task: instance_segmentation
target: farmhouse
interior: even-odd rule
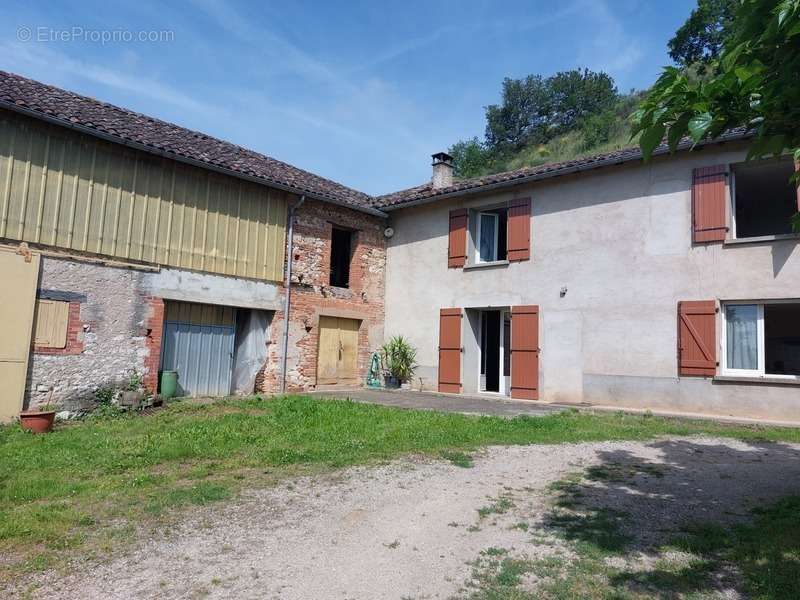
[[[414,387],[454,394],[484,394],[535,401],[580,403],[800,421],[800,258],[788,218],[798,210],[798,191],[788,183],[795,166],[788,158],[745,163],[749,135],[741,130],[670,156],[662,146],[647,164],[636,149],[468,180],[455,180],[450,156],[435,153],[431,181],[410,189],[375,198],[274,159],[203,134],[8,73],[0,72],[0,323],[5,333],[0,344],[0,417],[12,418],[23,408],[51,401],[69,409],[93,402],[98,390],[135,376],[156,393],[161,370],[177,370],[182,394],[203,396],[362,385],[373,353],[390,335],[404,334],[419,351]]]

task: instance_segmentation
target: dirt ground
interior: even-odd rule
[[[32,593],[34,598],[255,598],[312,599],[444,598],[469,596],[475,560],[500,547],[511,555],[533,559],[569,551],[552,535],[553,483],[593,468],[602,475],[583,491],[595,506],[625,515],[624,527],[632,539],[631,556],[685,524],[698,521],[727,523],[748,518],[751,508],[800,491],[800,447],[775,443],[752,444],[712,438],[671,438],[642,443],[623,442],[488,448],[475,457],[473,467],[463,468],[442,460],[403,459],[385,466],[352,468],[335,474],[297,479],[271,489],[249,490],[236,500],[195,510],[176,527],[138,543],[129,553],[105,564],[79,565],[67,576],[44,575],[45,584]],[[723,580],[716,591],[722,597],[738,597]]]

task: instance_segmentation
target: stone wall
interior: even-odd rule
[[[358,366],[360,380],[364,380],[372,352],[378,349],[383,341],[385,251],[383,232],[385,225],[382,219],[344,208],[308,200],[297,210],[293,238],[292,293],[287,376],[287,390],[308,390],[316,388],[316,375],[319,316],[326,315],[360,320]],[[331,234],[333,225],[354,230],[349,289],[329,286],[330,267]],[[277,343],[271,344],[267,369],[259,381],[264,391],[276,391],[280,389],[280,363],[283,341],[284,317],[281,309],[273,318],[271,337]]]
[[[28,407],[45,403],[52,392],[52,401],[70,411],[91,404],[99,387],[124,384],[133,371],[141,376],[147,389],[156,391],[162,341],[164,301],[172,299],[275,310],[268,337],[268,357],[263,371],[257,378],[256,389],[268,392],[279,391],[284,326],[283,311],[285,289],[279,284],[170,269],[160,272],[99,264],[70,258],[43,257],[38,296],[71,302],[67,349],[34,348],[31,355],[26,400]],[[289,333],[287,387],[291,390],[315,389],[319,315],[336,316],[360,320],[358,364],[360,379],[365,378],[371,354],[383,343],[385,249],[383,220],[356,211],[307,200],[297,212],[294,237],[291,323]],[[329,286],[331,235],[334,224],[354,231],[349,288]]]
[[[149,355],[147,322],[151,311],[150,298],[139,292],[139,283],[145,272],[124,268],[118,268],[67,259],[43,257],[39,285],[38,297],[70,301],[70,312],[67,349],[61,350],[35,348],[31,354],[26,400],[31,407],[46,402],[52,390],[52,400],[67,409],[75,409],[90,403],[97,388],[125,382],[133,371],[141,375],[147,375],[147,360]]]

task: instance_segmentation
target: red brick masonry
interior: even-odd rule
[[[66,343],[64,348],[57,348],[34,345],[33,350],[36,354],[59,355],[75,355],[84,352],[83,331],[83,323],[80,317],[80,302],[72,300],[69,304]]]
[[[287,377],[287,390],[307,390],[316,388],[316,379],[319,317],[325,315],[355,319],[360,321],[359,336],[358,371],[361,380],[365,377],[371,352],[377,350],[383,336],[385,248],[383,220],[345,208],[314,201],[307,201],[297,210],[294,234],[292,289]],[[350,284],[348,288],[330,286],[330,257],[333,226],[353,230]],[[262,391],[277,391],[280,386],[280,368],[284,326],[283,312],[279,311],[274,315],[270,335],[271,343],[266,372],[257,380]]]
[[[143,379],[144,386],[150,393],[156,394],[158,387],[158,376],[163,336],[164,310],[164,303],[163,299],[154,297],[147,297],[146,301],[148,305],[148,315],[145,322],[145,328],[146,346],[148,350],[148,354],[145,360],[145,373]]]

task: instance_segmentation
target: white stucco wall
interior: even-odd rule
[[[800,387],[719,383],[708,379],[677,378],[677,302],[683,300],[800,298],[800,251],[796,240],[744,245],[691,245],[691,184],[693,167],[743,161],[745,153],[741,146],[725,145],[658,159],[647,165],[637,163],[541,181],[504,192],[444,200],[391,212],[391,224],[396,232],[387,249],[386,310],[386,335],[405,334],[418,348],[419,374],[426,388],[436,389],[439,308],[446,307],[479,307],[536,304],[540,306],[541,355],[540,382],[541,399],[777,419],[800,420]],[[451,208],[474,207],[529,195],[532,199],[532,260],[496,267],[467,270],[447,268],[448,216]]]

